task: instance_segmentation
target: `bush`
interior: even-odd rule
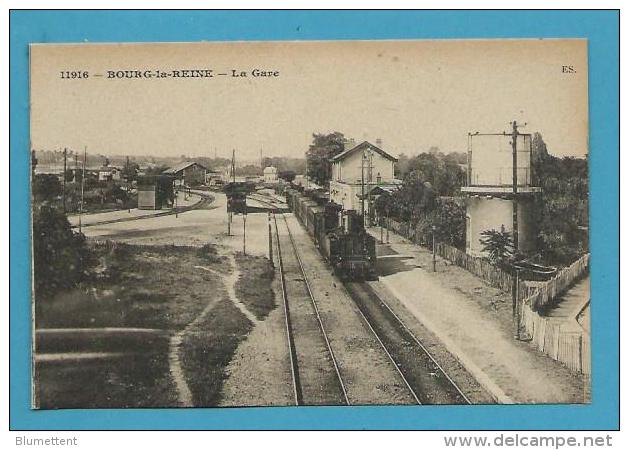
[[[85,278],[90,261],[90,254],[85,242],[84,234],[73,232],[65,215],[52,207],[44,205],[34,209],[33,218],[33,250],[35,298],[38,300],[51,297],[58,291],[72,287]]]
[[[493,229],[483,231],[481,234],[481,243],[483,247],[483,252],[486,252],[490,261],[499,267],[503,268],[508,267],[509,262],[513,258],[515,250],[513,237],[510,232],[505,231],[504,226],[502,226],[500,232]]]
[[[62,185],[58,177],[52,174],[36,174],[33,179],[32,188],[33,200],[38,203],[45,202],[49,202],[53,201],[62,194]]]

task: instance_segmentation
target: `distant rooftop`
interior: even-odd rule
[[[208,170],[204,166],[194,161],[184,161],[162,172],[164,174],[174,175],[175,174],[191,166],[196,165],[197,165],[202,168]]]

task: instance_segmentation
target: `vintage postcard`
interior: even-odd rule
[[[591,363],[588,184],[588,41],[581,39],[479,40],[330,41],[198,43],[32,44],[30,50],[31,158],[33,282],[32,407],[37,409],[337,405],[437,405],[590,403]]]

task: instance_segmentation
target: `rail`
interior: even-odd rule
[[[459,394],[464,400],[466,404],[471,404],[471,402],[467,396],[463,392],[460,388],[448,374],[416,336],[407,326],[401,319],[382,298],[379,297],[379,299],[384,307],[385,307],[401,326],[402,326],[431,361],[445,377],[451,385]]]
[[[291,231],[286,218],[283,213],[281,215],[285,222],[288,235],[293,248],[296,259],[303,277],[304,283],[307,289],[308,294],[315,312],[316,317],[329,354],[336,374],[341,387],[344,399],[347,405],[351,404],[348,397],[346,388],[341,375],[339,367],[322,320],[318,306],[313,293],[304,267]],[[278,242],[279,240],[279,234],[278,236]]]
[[[297,358],[292,331],[286,286],[282,255],[276,218],[274,213],[273,219],[275,227],[277,252],[280,271],[280,282],[282,290],[283,305],[285,314],[285,326],[287,334],[287,338],[291,371],[291,376],[293,383],[293,394],[296,406],[303,405],[303,399],[297,363]]]
[[[471,404],[469,399],[433,356],[415,335],[394,312],[385,301],[378,296],[378,299],[394,320],[416,344],[430,361],[465,404]],[[393,355],[376,330],[374,326],[360,307],[356,310],[362,318],[367,327],[375,338],[406,386],[416,403],[421,405],[422,403],[417,393],[401,369],[400,364]],[[285,216],[281,214],[286,224],[291,243],[295,251],[295,255],[298,262],[318,320],[321,329],[323,333],[330,353],[334,362],[335,369],[348,404],[347,394],[331,346],[330,346],[316,302],[311,290],[301,259],[298,254],[296,245]],[[275,199],[267,199],[260,195],[256,195],[256,200],[264,204],[274,206]]]
[[[266,203],[274,208],[274,213],[273,217],[274,221],[280,271],[282,291],[285,314],[285,321],[287,333],[290,357],[291,371],[293,381],[295,401],[296,405],[303,405],[303,395],[299,375],[299,369],[295,347],[291,322],[290,317],[290,309],[289,305],[284,272],[284,266],[277,222],[277,206],[268,201],[257,199],[262,203]],[[302,261],[299,255],[296,244],[287,221],[283,213],[279,213],[284,220],[286,227],[289,239],[309,297],[314,310],[317,321],[323,337],[334,368],[335,373],[342,391],[344,400],[347,405],[351,404],[348,397],[346,388],[342,378],[338,364],[323,324],[319,309],[313,293]]]

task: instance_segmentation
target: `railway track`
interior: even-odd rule
[[[147,219],[179,214],[198,209],[212,202],[213,198],[210,194],[200,191],[195,190],[193,193],[200,196],[200,200],[194,204],[184,207],[178,207],[177,209],[173,209],[153,214],[150,214],[142,216],[136,216],[120,218],[82,224],[82,228],[94,226],[103,225]],[[79,228],[78,224],[70,226],[74,229]]]
[[[363,318],[376,337],[415,397],[420,404],[471,404],[469,399],[430,353],[428,350],[384,300],[379,297],[366,282],[348,282],[344,284],[355,302]]]
[[[345,282],[345,286],[355,303],[361,317],[395,368],[417,404],[471,404],[469,399],[430,353],[428,350],[385,301],[376,294],[366,282]],[[298,255],[297,249],[285,218],[282,214],[288,233],[291,246],[300,266],[300,272],[307,285],[307,277]],[[292,328],[290,321],[290,313],[285,292],[282,261],[280,256],[280,269],[282,273],[285,306],[290,347]],[[256,200],[275,209],[278,203],[275,199],[268,199],[260,195],[256,195]],[[321,330],[326,334],[316,307],[316,301],[307,286],[313,303]],[[278,253],[280,255],[280,237],[277,228],[277,219],[274,214],[276,230]],[[292,369],[296,387],[300,382],[298,370]],[[342,387],[342,381],[336,362],[335,365],[338,379]],[[326,337],[329,354],[334,358],[332,350]],[[344,386],[343,388],[346,404],[350,404]],[[295,351],[291,347],[291,355]]]
[[[281,235],[276,214],[273,215],[284,308],[295,404],[300,405],[346,405],[350,404],[338,364],[320,316],[316,300],[309,283],[293,237],[285,217],[281,214],[286,233]]]

